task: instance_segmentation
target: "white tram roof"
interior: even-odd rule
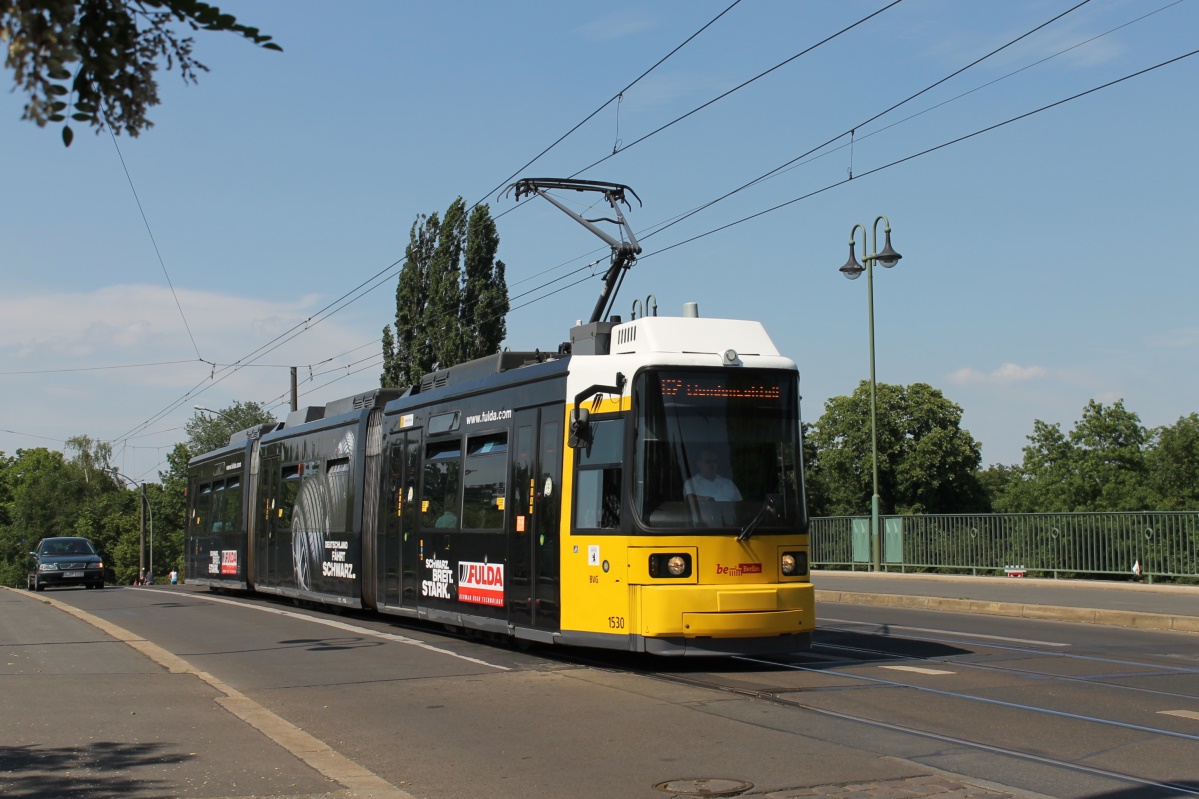
[[[721,354],[731,349],[741,355],[764,356],[776,356],[780,354],[762,324],[756,321],[692,317],[646,317],[613,327],[610,353],[615,354],[662,353],[697,354]]]

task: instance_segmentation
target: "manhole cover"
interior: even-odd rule
[[[703,797],[718,797],[737,796],[753,788],[753,784],[747,781],[727,778],[690,778],[664,781],[654,785],[655,789],[668,793],[682,796]]]

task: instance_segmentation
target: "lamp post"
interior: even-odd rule
[[[872,267],[876,261],[886,268],[894,267],[901,257],[891,246],[889,220],[880,214],[873,223],[873,253],[866,254],[866,226],[856,223],[851,230],[849,245],[849,258],[839,271],[851,280],[855,280],[865,271],[868,278],[868,310],[869,326],[871,435],[873,474],[873,491],[871,511],[871,545],[873,568],[876,572],[881,570],[879,518],[879,506],[876,389],[874,332],[873,283]],[[857,229],[862,230],[865,267],[858,263],[854,251]],[[885,242],[882,251],[877,250],[877,226],[880,221],[885,222]]]
[[[106,470],[116,477],[124,480],[140,489],[142,504],[142,513],[141,538],[139,548],[139,576],[145,568],[146,531],[145,520],[147,512],[149,517],[150,544],[149,549],[149,574],[153,576],[153,520],[152,507],[149,502],[144,482],[138,481],[121,473],[113,466]]]
[[[236,426],[237,422],[230,416],[227,413],[199,405],[193,405],[194,409],[201,412],[208,413],[218,416],[224,419],[232,425]]]

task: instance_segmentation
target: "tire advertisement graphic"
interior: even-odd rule
[[[355,577],[352,560],[347,562],[349,544],[344,533],[331,534],[333,526],[345,529],[352,485],[350,464],[352,460],[355,440],[353,431],[346,431],[326,469],[314,468],[305,472],[292,513],[292,556],[296,586],[301,591],[329,593],[344,595],[352,593],[348,588],[322,578],[344,581]]]

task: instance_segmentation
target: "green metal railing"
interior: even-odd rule
[[[882,565],[886,571],[949,571],[961,573],[1022,573],[1061,577],[1114,574],[1177,578],[1199,576],[1199,512],[1141,512],[1123,513],[1001,514],[880,516]],[[811,557],[814,567],[839,568],[869,568],[871,560],[870,521],[868,517],[826,517],[811,520]]]

